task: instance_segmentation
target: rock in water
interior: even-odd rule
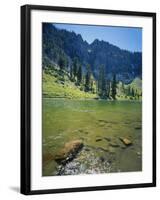
[[[69,161],[71,161],[77,154],[82,148],[83,146],[83,142],[80,140],[72,140],[74,141],[67,142],[61,150],[56,154],[54,158],[56,162],[65,164],[66,163]]]
[[[96,138],[96,142],[102,141],[101,137],[100,139],[99,137],[97,140]]]
[[[115,153],[115,149],[114,148],[110,146],[108,150],[109,150],[109,153],[114,154]]]
[[[134,128],[137,130],[140,130],[141,128],[141,126],[138,126]]]
[[[132,143],[129,139],[125,138],[120,138],[121,141],[127,146],[131,145]]]
[[[109,143],[109,146],[114,147],[119,147],[119,144],[115,143],[111,142],[113,143]]]
[[[103,138],[109,142],[111,141],[111,138],[109,137],[105,137]]]

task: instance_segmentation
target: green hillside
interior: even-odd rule
[[[87,99],[96,98],[97,96],[97,95],[92,93],[81,91],[81,86],[76,86],[74,82],[70,81],[70,80],[67,73],[63,72],[59,72],[56,68],[55,70],[48,70],[43,71],[43,97],[47,97],[62,98],[67,98],[74,99],[72,98]]]

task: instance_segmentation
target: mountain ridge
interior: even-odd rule
[[[105,75],[107,79],[111,80],[113,75],[116,74],[117,80],[123,82],[127,84],[134,80],[137,77],[142,78],[142,52],[131,52],[127,50],[123,50],[116,46],[106,41],[102,40],[96,39],[90,44],[82,38],[81,34],[76,34],[75,32],[71,32],[64,29],[60,29],[56,28],[53,24],[47,23],[43,23],[43,68],[46,64],[51,63],[58,64],[60,58],[64,57],[66,68],[69,71],[75,57],[78,58],[79,63],[82,65],[83,73],[84,75],[86,72],[87,65],[90,65],[92,73],[97,80],[98,74],[99,66],[104,64],[105,68]]]

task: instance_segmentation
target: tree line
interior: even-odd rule
[[[89,92],[98,94],[100,98],[105,99],[111,98],[115,100],[116,98],[116,83],[117,85],[116,78],[116,74],[113,74],[112,81],[107,80],[106,77],[105,65],[100,65],[99,68],[98,76],[97,80],[95,79],[91,69],[91,67],[88,63],[87,65],[86,63],[85,72],[83,72],[82,66],[78,59],[79,58],[75,58],[74,57],[73,62],[70,66],[70,70],[69,72],[70,76],[70,80],[74,82],[78,86],[80,86],[80,89],[86,92]],[[62,69],[61,67],[60,69]]]
[[[57,64],[58,65],[61,78],[64,82],[64,75],[67,71],[68,78],[69,76],[70,81],[74,82],[75,85],[78,86],[81,91],[88,92],[95,94],[96,94],[102,99],[111,99],[116,100],[117,95],[118,97],[118,92],[116,91],[121,91],[121,93],[125,96],[130,98],[131,99],[135,99],[135,98],[139,99],[142,95],[135,89],[129,85],[125,86],[123,82],[121,86],[120,87],[116,79],[116,75],[117,74],[113,73],[111,78],[109,79],[106,78],[106,68],[103,64],[99,66],[98,71],[96,79],[91,69],[91,65],[87,64],[83,68],[81,63],[77,57],[73,57],[75,58],[69,62],[69,61],[66,57],[62,56],[60,56],[58,61]],[[47,66],[49,65],[46,62]]]

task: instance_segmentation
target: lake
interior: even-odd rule
[[[124,172],[128,172],[141,171],[142,169],[142,102],[136,101],[117,101],[95,100],[75,100],[65,99],[43,98],[43,120],[42,129],[43,153],[42,176],[63,175],[90,174]],[[73,141],[74,140],[81,140],[83,143],[83,148],[79,151],[74,159],[64,165],[57,163],[54,159],[54,155],[62,149],[67,142]],[[125,145],[120,138],[126,138],[133,143],[130,145]]]

